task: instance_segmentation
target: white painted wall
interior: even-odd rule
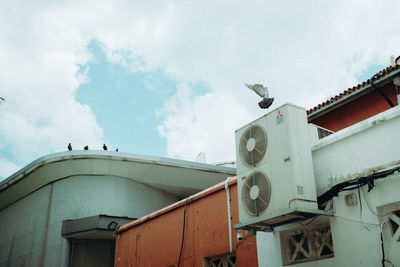
[[[69,245],[66,239],[61,238],[61,231],[62,221],[68,219],[74,219],[102,214],[113,216],[125,216],[137,218],[159,209],[177,201],[174,195],[158,190],[126,178],[109,176],[76,176],[59,180],[36,191],[0,211],[0,266],[68,266],[68,257]]]
[[[333,199],[333,206],[334,216],[329,218],[332,234],[335,256],[332,258],[299,264],[289,266],[319,267],[342,266],[368,266],[372,267],[381,266],[382,254],[380,236],[382,222],[383,228],[386,259],[390,260],[395,266],[400,266],[400,242],[393,242],[389,224],[384,222],[387,218],[378,214],[383,214],[390,210],[400,210],[400,174],[396,173],[386,178],[375,181],[375,186],[370,193],[365,186],[360,190],[361,200],[361,207],[357,190],[343,192]],[[336,133],[321,140],[312,147],[314,171],[316,183],[316,188],[318,195],[326,191],[333,185],[379,167],[390,167],[400,163],[400,144],[399,140],[400,126],[400,107],[396,107]],[[282,266],[279,231],[301,227],[297,222],[276,230],[272,233],[257,232],[257,245],[259,266],[271,267]],[[344,196],[353,192],[357,199],[357,204],[353,206],[347,206]],[[313,224],[319,223],[317,218]],[[393,266],[386,262],[386,266]]]

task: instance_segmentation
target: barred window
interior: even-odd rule
[[[236,255],[234,254],[226,254],[222,255],[216,256],[206,258],[204,266],[211,267],[236,267]]]
[[[281,232],[280,236],[281,242],[282,257],[283,265],[288,265],[311,261],[329,258],[334,256],[334,252],[331,234],[331,230],[330,225],[325,224],[289,231]]]

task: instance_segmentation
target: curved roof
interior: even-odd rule
[[[0,183],[0,209],[1,209],[48,184],[58,180],[76,176],[111,176],[124,177],[173,194],[180,198],[186,197],[214,185],[230,176],[236,175],[236,169],[234,168],[220,166],[174,159],[117,152],[111,151],[100,151],[92,150],[88,151],[78,150],[51,154],[40,158],[34,161],[12,175]]]

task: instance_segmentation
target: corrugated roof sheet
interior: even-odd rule
[[[322,108],[323,107],[333,103],[339,101],[345,96],[350,94],[356,91],[360,90],[365,86],[370,84],[370,80],[367,80],[353,87],[343,91],[343,92],[339,94],[334,96],[320,104],[319,104],[308,110],[307,109],[307,114],[313,113],[314,112]],[[400,65],[395,65],[397,66],[390,66],[383,69],[371,77],[373,81],[383,77],[388,74],[394,71],[395,70],[400,69]]]

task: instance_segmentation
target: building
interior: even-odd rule
[[[82,151],[56,153],[38,159],[0,183],[0,266],[113,266],[115,245],[113,231],[120,226],[173,203],[179,200],[216,184],[235,174],[236,170],[232,168],[165,158],[138,155],[109,151]]]
[[[377,73],[370,79],[362,83],[350,88],[307,111],[309,122],[330,130],[335,132],[350,126],[384,111],[398,105],[400,97],[400,93],[399,89],[400,83],[400,65],[393,61],[391,65]]]
[[[400,159],[399,155],[400,144],[396,141],[400,125],[400,107],[397,106],[313,143],[311,147],[316,188],[320,210],[327,213],[275,227],[265,232],[257,232],[257,245],[259,266],[372,266],[396,266],[400,265],[399,248],[400,197],[397,191],[400,185]]]
[[[312,163],[311,168],[315,210],[310,204],[307,209],[300,205],[291,208],[291,200],[287,209],[241,217],[239,210],[245,204],[237,184],[230,186],[230,210],[226,201],[226,194],[222,183],[203,192],[123,226],[116,232],[118,236],[115,259],[115,266],[306,266],[396,266],[400,264],[399,250],[400,244],[400,199],[396,191],[400,184],[400,171],[399,143],[395,141],[400,128],[400,107],[398,107],[400,67],[395,64],[375,74],[373,79],[351,88],[304,113],[305,121],[326,129],[317,128],[320,139],[315,136],[306,141]],[[285,193],[285,186],[276,189],[276,183],[271,185],[275,200]],[[270,112],[278,125],[281,121],[282,107]],[[256,167],[261,171],[270,172],[269,168],[279,168],[277,164],[270,167]],[[226,220],[228,211],[232,212],[231,227]],[[185,225],[183,221],[186,208],[188,213],[185,218],[190,218],[191,222]],[[229,249],[229,235],[233,240],[233,251]],[[284,157],[282,162],[294,161],[293,157]],[[241,241],[238,234],[251,233]],[[218,237],[209,237],[210,232],[218,233]],[[246,175],[239,175],[237,180],[245,180]],[[257,246],[252,242],[256,232]],[[183,246],[181,229],[185,234]],[[301,163],[300,173],[306,167]],[[253,191],[254,199],[260,193]],[[278,180],[279,184],[291,180]],[[235,262],[230,261],[230,257],[235,257]],[[280,157],[279,153],[274,153],[274,157]],[[250,251],[257,250],[257,256]],[[245,254],[241,246],[246,247]],[[302,187],[297,192],[307,189]],[[201,215],[195,212],[201,210]],[[251,173],[252,169],[244,172]]]

